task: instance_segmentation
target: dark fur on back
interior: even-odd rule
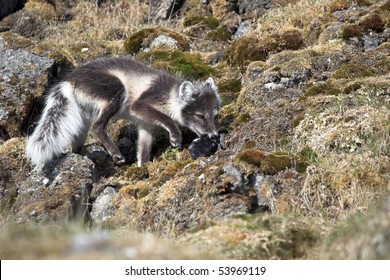
[[[175,85],[180,86],[179,80],[165,72],[151,68],[130,58],[124,57],[120,58],[105,58],[97,60],[82,66],[76,69],[65,78],[65,80],[69,81],[76,87],[86,92],[92,96],[101,98],[107,100],[111,100],[116,94],[122,94],[125,90],[123,83],[115,76],[110,74],[108,70],[118,70],[124,73],[133,73],[138,76],[147,76],[154,75],[157,77],[148,90],[142,95],[141,100],[147,102],[153,101],[153,103],[163,102],[170,89]]]

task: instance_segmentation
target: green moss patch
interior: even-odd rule
[[[293,127],[291,128],[293,128],[297,127],[300,123],[305,117],[305,115],[306,114],[302,113],[298,115],[293,119],[291,126]]]
[[[242,86],[240,77],[239,79],[231,79],[224,81],[222,81],[217,84],[220,95],[222,100],[221,105],[222,107],[235,101],[237,97],[237,95],[241,90]]]
[[[349,84],[343,89],[343,91],[345,94],[349,94],[353,92],[355,92],[361,88],[362,87],[361,83],[357,82],[353,82]]]
[[[213,41],[226,41],[230,39],[232,35],[230,31],[225,27],[222,27],[217,29],[213,31],[212,31],[208,34],[208,38],[212,40]]]
[[[185,77],[195,79],[206,78],[213,75],[217,74],[217,70],[211,67],[204,63],[200,55],[187,53],[179,50],[159,50],[157,49],[146,52],[140,53],[137,57],[138,59],[151,61],[155,67],[164,69],[169,71],[173,73],[179,73]]]
[[[337,95],[343,92],[338,88],[334,86],[330,83],[322,83],[324,84],[314,85],[309,85],[304,92],[304,97],[316,96],[320,94],[329,95]]]
[[[254,148],[242,150],[237,156],[236,159],[259,167],[261,172],[268,175],[274,175],[286,169],[295,167],[298,172],[304,172],[309,164],[310,159],[306,155],[303,151],[300,155],[292,155],[286,152],[281,151],[265,154],[261,151]]]
[[[226,50],[225,54],[225,58],[228,63],[232,65],[236,65],[242,67],[246,67],[250,62],[255,61],[265,61],[267,58],[267,49],[262,45],[261,41],[257,38],[249,37],[243,37],[236,41],[232,43],[230,47]]]
[[[138,52],[143,47],[147,46],[154,39],[160,35],[165,35],[170,37],[176,40],[181,50],[189,50],[189,44],[187,40],[183,36],[176,32],[166,29],[162,27],[156,27],[154,28],[146,28],[139,30],[131,35],[125,40],[124,45],[125,50],[130,54],[134,54]]]
[[[219,25],[219,21],[215,18],[211,16],[199,16],[191,15],[186,17],[185,16],[183,23],[184,27],[187,27],[196,25],[200,25],[208,28],[213,29],[217,28]]]
[[[272,175],[276,174],[281,171],[292,167],[294,162],[293,158],[287,153],[285,152],[276,152],[266,155],[261,164],[260,169],[263,173],[267,174]]]
[[[260,166],[262,161],[265,157],[265,154],[261,151],[257,149],[252,149],[246,149],[242,151],[237,155],[236,159],[244,162],[258,166]]]
[[[367,77],[373,76],[373,72],[368,67],[360,65],[354,64],[344,64],[332,74],[332,78],[337,79],[351,79]]]

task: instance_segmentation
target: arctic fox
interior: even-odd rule
[[[45,108],[35,130],[29,138],[26,149],[27,156],[37,167],[42,168],[45,164],[61,154],[66,146],[71,145],[72,152],[79,153],[87,137],[90,125],[116,165],[121,165],[125,163],[125,159],[106,131],[107,125],[111,119],[125,119],[133,121],[138,126],[137,160],[138,167],[150,160],[150,156],[154,127],[159,126],[168,131],[171,146],[181,148],[182,136],[177,123],[190,129],[199,136],[206,135],[213,137],[219,136],[216,124],[220,102],[217,88],[212,78],[208,78],[203,84],[186,81],[182,82],[164,71],[157,70],[126,57],[120,58],[106,58],[94,61],[75,70],[48,92]]]

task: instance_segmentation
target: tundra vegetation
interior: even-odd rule
[[[174,5],[173,1],[77,0],[27,0],[18,10],[2,18],[0,26],[0,259],[46,259],[71,258],[107,259],[195,259],[210,258],[233,259],[390,259],[390,0],[334,0],[210,1],[186,0]],[[95,58],[126,55],[186,79],[203,80],[212,75],[219,88],[222,101],[219,120],[223,149],[209,157],[191,158],[188,148],[195,136],[183,129],[183,151],[170,148],[167,133],[158,132],[153,151],[153,160],[141,167],[132,164],[116,167],[97,139],[91,132],[80,156],[67,151],[43,173],[36,172],[25,157],[24,150],[27,137],[32,132],[41,112],[46,89],[76,67]],[[135,132],[130,122],[112,121],[110,131],[129,163],[135,161]]]

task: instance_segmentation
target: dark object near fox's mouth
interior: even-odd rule
[[[209,137],[208,135],[203,135],[199,138],[195,138],[197,139],[193,140],[189,147],[189,149],[192,159],[196,159],[200,157],[207,157],[213,155],[218,149],[221,145],[220,144],[220,137],[218,136]]]

